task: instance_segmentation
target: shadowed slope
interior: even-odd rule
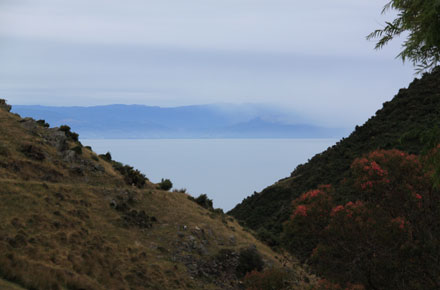
[[[291,201],[307,190],[315,188],[320,184],[337,184],[347,172],[352,161],[358,156],[377,149],[387,149],[396,148],[411,153],[419,153],[424,146],[420,141],[426,132],[440,125],[440,68],[429,74],[425,74],[421,79],[414,80],[407,89],[401,89],[392,101],[384,103],[382,108],[362,126],[356,128],[354,132],[347,138],[343,139],[322,153],[316,155],[308,162],[297,167],[290,176],[245,199],[228,213],[235,217],[247,226],[255,230],[260,230],[261,237],[273,244],[278,244],[278,235],[282,230],[282,224],[289,216],[292,210]]]

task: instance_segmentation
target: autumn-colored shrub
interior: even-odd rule
[[[354,284],[348,283],[344,286],[341,286],[341,285],[337,283],[333,283],[325,279],[320,279],[322,280],[319,280],[316,286],[311,289],[316,290],[365,290],[365,286],[358,284]]]
[[[401,255],[407,251],[407,243],[411,237],[411,228],[404,217],[391,218],[388,212],[380,207],[369,205],[360,201],[337,206],[332,210],[329,224],[322,232],[321,241],[313,251],[311,258],[311,263],[320,275],[340,283],[353,282],[374,286],[378,289],[386,289],[389,281],[394,280],[398,281],[402,275],[406,275],[407,268],[398,266],[405,262]]]
[[[365,157],[356,159],[352,164],[351,169],[353,186],[357,193],[359,199],[381,205],[389,210],[394,217],[402,215],[408,215],[418,207],[420,202],[430,189],[431,185],[431,181],[428,175],[425,171],[417,156],[405,153],[398,150],[378,150],[369,154]]]
[[[320,186],[318,189],[312,190],[301,195],[298,199],[294,200],[293,205],[294,210],[289,221],[285,223],[283,238],[282,236],[283,243],[288,250],[294,253],[299,258],[303,260],[308,258],[320,239],[321,233],[328,223],[330,210],[332,209],[333,205],[331,195],[332,187],[327,185],[328,186]]]
[[[328,186],[307,192],[294,201],[291,219],[285,224],[283,241],[290,251],[309,263],[320,276],[325,278],[318,289],[362,289],[360,288],[347,288],[348,283],[355,285],[363,285],[368,289],[440,289],[440,242],[440,192],[434,188],[431,177],[432,168],[427,169],[417,156],[408,154],[397,150],[377,150],[363,157],[355,159],[350,168],[350,173],[334,190]],[[347,197],[348,201],[333,201],[332,196]]]
[[[272,268],[274,269],[268,269],[261,272],[254,270],[246,274],[244,278],[244,285],[246,290],[275,290],[290,289],[289,281],[290,279],[290,273],[283,269],[278,269]]]

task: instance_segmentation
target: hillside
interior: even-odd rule
[[[415,79],[407,89],[401,89],[392,101],[384,103],[382,108],[362,126],[356,128],[349,137],[343,139],[325,151],[316,155],[306,163],[299,166],[292,172],[290,177],[283,179],[259,193],[254,194],[245,199],[228,213],[236,218],[243,224],[250,228],[258,231],[261,238],[274,245],[278,244],[283,222],[287,220],[292,211],[291,202],[301,194],[322,184],[336,184],[343,179],[355,158],[377,149],[387,149],[396,148],[409,153],[420,153],[424,146],[421,140],[426,133],[440,125],[440,69],[436,68],[432,73],[426,74],[420,79]]]
[[[228,104],[198,105],[166,108],[140,105],[114,105],[83,107],[59,107],[23,105],[13,107],[13,111],[21,115],[45,120],[55,126],[67,124],[83,138],[114,138],[118,139],[163,138],[339,138],[346,135],[347,130],[336,128],[330,128],[309,124],[302,117],[278,108],[253,104],[234,105]]]
[[[9,113],[10,107],[0,99],[0,289],[223,289],[239,289],[244,273],[254,268],[253,259],[261,257],[265,268],[282,268],[289,273],[290,283],[301,289],[312,278],[290,257],[273,251],[268,247],[256,240],[250,232],[244,230],[233,218],[215,210],[204,208],[189,198],[185,192],[171,192],[158,189],[158,185],[150,182],[139,172],[103,156],[98,156],[89,148],[84,147],[77,141],[78,136],[65,127],[49,128],[48,124]]]

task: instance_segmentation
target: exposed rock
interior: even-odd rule
[[[65,161],[67,163],[74,163],[77,159],[77,154],[72,150],[68,150],[63,152],[63,161]]]
[[[229,238],[229,242],[231,246],[235,246],[236,244],[236,239],[234,235],[231,235]]]
[[[21,120],[20,121],[22,127],[30,131],[35,132],[38,125],[36,121],[33,119],[28,117]]]
[[[3,99],[0,99],[0,109],[5,110],[5,111],[10,112],[11,110],[11,105],[9,105],[5,102],[7,101]]]
[[[45,130],[45,134],[44,138],[50,145],[55,147],[59,152],[66,150],[68,147],[67,142],[67,138],[64,132],[59,130],[59,128],[52,128]]]

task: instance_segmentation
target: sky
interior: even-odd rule
[[[319,0],[311,1],[277,0],[81,0],[70,1],[50,0],[0,0],[0,95],[14,105],[32,104],[62,106],[86,106],[110,104],[139,104],[163,106],[175,106],[218,103],[258,103],[274,105],[307,116],[312,123],[328,126],[350,127],[362,124],[381,107],[382,103],[391,99],[401,87],[406,87],[415,76],[413,67],[394,58],[400,51],[402,38],[379,51],[374,50],[374,42],[365,40],[368,34],[393,18],[393,12],[384,16],[380,13],[387,0]]]

